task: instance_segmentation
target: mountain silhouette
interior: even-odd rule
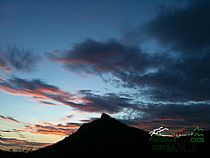
[[[78,131],[71,135],[67,137],[63,140],[55,144],[39,150],[31,154],[38,155],[48,155],[51,157],[56,157],[56,155],[62,155],[64,152],[71,155],[84,155],[84,153],[87,155],[93,155],[102,154],[106,155],[115,154],[129,154],[134,151],[143,151],[148,152],[150,149],[150,145],[148,141],[151,136],[146,131],[140,130],[136,128],[130,127],[118,121],[106,114],[102,114],[100,119],[95,120],[90,123],[83,124]]]
[[[173,156],[177,157],[185,155],[186,156],[195,156],[196,153],[201,154],[210,152],[210,133],[208,132],[204,133],[205,137],[205,143],[190,143],[189,141],[185,142],[191,138],[187,137],[183,137],[179,138],[176,142],[152,142],[151,137],[148,132],[132,127],[128,126],[113,118],[106,114],[102,114],[100,118],[88,123],[83,124],[75,133],[69,136],[57,143],[30,153],[12,153],[4,152],[0,151],[0,157],[3,158],[11,157],[18,158],[44,158],[48,157],[53,158],[67,157],[90,156],[95,156],[99,157],[104,156],[109,157],[114,156],[122,156],[126,155],[138,157],[143,157],[147,155],[159,157],[164,157]],[[154,151],[154,145],[162,146],[162,150]],[[155,136],[160,138],[156,138],[153,140],[165,140],[167,137],[159,136]],[[163,148],[172,146],[174,149],[172,150],[169,148],[166,150]],[[196,147],[197,152],[191,150],[192,147]]]

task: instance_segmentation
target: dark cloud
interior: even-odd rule
[[[72,49],[61,52],[57,54],[51,54],[50,57],[53,60],[63,63],[68,70],[75,72],[91,73],[93,74],[100,75],[102,78],[106,78],[102,75],[111,74],[116,77],[117,82],[123,81],[123,86],[135,87],[137,83],[138,83],[138,86],[144,86],[144,83],[139,84],[137,81],[139,77],[146,75],[144,74],[152,73],[154,70],[162,67],[162,60],[165,60],[168,64],[167,57],[164,58],[160,55],[150,55],[145,53],[137,47],[124,45],[119,42],[115,40],[110,40],[103,42],[92,40],[89,39],[81,43],[75,45]]]
[[[94,117],[89,119],[85,119],[79,120],[84,123],[89,123],[97,119],[100,119],[100,117]]]
[[[173,105],[175,104],[168,104],[170,105],[166,105],[158,106],[149,111],[147,110],[148,114],[149,113],[151,114],[147,117],[149,118],[159,118],[163,120],[166,118],[174,117],[174,120],[180,121],[179,124],[197,124],[199,123],[209,125],[210,115],[210,109],[209,104],[194,104],[182,106],[181,104]],[[146,118],[146,117],[144,118],[145,120]],[[184,121],[184,122],[181,121],[185,120]],[[178,118],[180,119],[177,119]]]
[[[162,62],[162,66],[158,68],[156,73],[149,73],[142,76],[131,76],[127,79],[130,83],[134,83],[138,86],[141,86],[143,84],[147,85],[150,87],[149,91],[150,97],[156,100],[167,101],[186,101],[190,100],[197,101],[206,101],[210,99],[210,73],[209,69],[210,63],[210,54],[206,54],[205,56],[190,56],[178,58],[179,59],[168,58],[168,62],[164,56]]]
[[[0,76],[0,82],[4,81],[5,79],[4,78]]]
[[[163,44],[158,47],[165,47],[166,52],[156,51],[156,53],[145,52],[136,46],[123,44],[115,40],[110,40],[102,42],[91,40],[87,40],[75,45],[72,49],[64,51],[51,55],[51,59],[58,61],[64,64],[69,71],[89,73],[99,75],[104,79],[107,74],[110,74],[114,77],[107,80],[114,81],[122,86],[144,90],[144,94],[151,99],[161,101],[187,101],[191,100],[196,101],[206,101],[210,99],[210,43],[210,25],[209,21],[210,17],[210,3],[205,1],[191,1],[189,5],[181,8],[176,7],[170,8],[166,7],[160,14],[142,27],[143,31],[139,31],[143,36],[142,40],[154,39]]]
[[[17,120],[12,117],[8,116],[4,116],[0,115],[0,119],[5,121],[12,122],[19,123],[21,122]]]
[[[36,64],[40,59],[40,56],[34,54],[31,50],[27,49],[21,49],[15,46],[11,47],[10,47],[5,50],[0,49],[0,70],[2,70],[5,72],[9,72],[14,70],[21,71],[25,71],[27,72],[33,70]]]
[[[208,68],[210,65],[210,55],[208,54],[193,56],[188,55],[175,58],[169,54],[155,54],[149,55],[144,53],[139,49],[135,47],[126,46],[116,42],[106,42],[104,43],[90,40],[77,45],[71,50],[63,52],[62,56],[59,57],[53,56],[53,59],[63,63],[71,71],[73,71],[98,74],[102,76],[111,73],[117,80],[121,82],[123,86],[134,88],[140,88],[149,87],[149,91],[144,92],[153,99],[173,101],[180,100],[184,101],[191,100],[199,101],[202,100],[208,100],[210,97],[210,87],[209,83],[210,71]],[[195,94],[195,88],[197,92]]]
[[[8,66],[6,57],[5,56],[3,53],[3,52],[0,48],[0,70],[4,71],[5,72],[10,72],[11,70],[12,69]]]
[[[163,43],[164,44],[169,44],[173,46],[177,51],[183,51],[187,53],[200,53],[200,51],[205,51],[205,49],[209,49],[210,38],[210,25],[209,21],[210,17],[210,12],[209,8],[210,6],[210,2],[201,0],[202,1],[191,1],[190,5],[186,7],[182,8],[172,7],[163,9],[159,15],[148,23],[145,27],[147,36],[150,38],[154,38]]]
[[[74,47],[70,50],[63,51],[62,53],[56,54],[51,54],[51,59],[64,63],[65,65],[69,70],[79,72],[77,71],[96,74],[108,73],[112,73],[118,75],[122,73],[129,73],[136,72],[137,70],[142,71],[144,71],[145,67],[141,65],[145,62],[146,54],[140,53],[138,53],[142,51],[137,47],[132,47],[123,45],[117,41],[113,40],[109,40],[105,42],[101,42],[90,39],[87,40],[81,43],[74,45]]]
[[[0,130],[0,132],[9,133],[13,133],[22,132],[22,130],[14,129],[10,130]]]
[[[45,105],[53,106],[57,104],[53,103],[52,103],[48,101],[44,101],[42,100],[38,102],[41,103]]]
[[[183,104],[171,104],[163,105],[159,104],[151,106],[146,106],[148,107],[140,109],[145,113],[141,116],[141,117],[133,119],[127,120],[121,120],[124,122],[130,125],[136,126],[136,127],[148,130],[151,130],[157,128],[161,126],[172,128],[180,128],[201,127],[206,129],[210,129],[210,114],[210,109],[209,104],[195,104],[191,103],[193,104],[183,106]]]
[[[154,82],[154,91],[152,92],[155,97],[159,99],[173,100],[192,100],[196,101],[209,100],[210,98],[210,73],[209,69],[210,65],[210,25],[209,21],[210,17],[210,11],[209,9],[210,5],[209,1],[192,1],[187,7],[181,8],[167,8],[161,12],[158,16],[145,25],[146,30],[144,31],[148,39],[154,38],[163,45],[161,46],[169,47],[168,55],[170,53],[178,57],[172,58],[169,64],[162,60],[163,66],[164,64],[164,69],[159,70],[159,72],[152,76],[144,76],[143,80],[147,81],[149,85]]]
[[[131,104],[132,99],[126,97],[122,97],[117,95],[113,93],[110,93],[102,95],[95,94],[90,91],[80,91],[80,95],[81,93],[84,97],[85,98],[90,101],[90,102],[86,104],[90,108],[89,111],[97,112],[112,113],[116,113],[122,110],[123,110],[123,108],[137,109],[136,105],[132,103]]]

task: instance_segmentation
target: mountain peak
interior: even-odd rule
[[[110,119],[111,118],[108,114],[104,113],[102,113],[101,118],[101,119],[105,120],[106,119]]]

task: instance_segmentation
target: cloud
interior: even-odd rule
[[[193,1],[186,7],[179,8],[175,7],[167,7],[161,11],[159,15],[155,18],[145,25],[145,30],[148,38],[155,38],[159,42],[172,45],[175,49],[183,52],[190,53],[199,53],[204,50],[202,49],[209,48],[210,38],[209,40],[210,33],[210,22],[209,24],[210,12],[209,8],[210,6],[210,2],[201,0],[202,1]]]
[[[90,102],[86,104],[89,108],[87,111],[92,112],[109,113],[116,113],[124,109],[125,108],[133,109],[137,109],[136,105],[130,102],[133,100],[127,97],[123,97],[113,93],[110,93],[102,95],[95,94],[88,90],[81,90],[80,93],[85,98],[90,101]]]
[[[57,53],[53,53],[49,55],[50,59],[64,64],[67,69],[74,72],[91,73],[91,74],[100,75],[103,79],[105,74],[111,74],[116,77],[116,80],[121,81],[124,86],[135,87],[137,83],[139,87],[140,86],[144,86],[145,83],[139,84],[137,79],[146,74],[154,73],[158,68],[162,66],[161,63],[163,59],[161,55],[157,55],[153,56],[145,53],[139,48],[135,46],[131,46],[125,45],[116,40],[110,40],[102,42],[97,41],[90,39],[85,41],[74,45],[72,49],[64,51],[57,51]]]
[[[115,94],[111,93],[103,95],[99,95],[95,94],[90,91],[84,90],[79,91],[79,94],[72,94],[64,91],[52,85],[50,85],[40,80],[31,80],[31,81],[18,78],[14,78],[12,79],[6,80],[2,82],[0,82],[0,90],[13,95],[26,96],[31,97],[42,104],[53,106],[57,104],[58,103],[62,105],[73,107],[74,109],[83,111],[92,112],[103,112],[112,113],[120,111],[122,108],[127,107],[135,108],[134,104],[129,103],[131,100],[125,97],[121,97]]]
[[[7,65],[7,61],[5,55],[4,55],[2,50],[0,50],[0,70],[4,71],[2,72],[7,72],[7,73],[11,71],[11,68]]]
[[[142,67],[143,70],[145,68],[141,66],[144,61],[146,56],[145,54],[137,53],[142,51],[137,47],[132,47],[123,45],[117,41],[115,40],[110,40],[103,42],[96,41],[91,39],[89,39],[85,41],[77,44],[70,50],[63,51],[62,53],[60,52],[57,54],[51,54],[50,57],[51,59],[59,62],[64,63],[66,68],[72,71],[79,71],[83,72],[96,74],[107,73],[111,73],[120,75],[122,73],[130,73],[133,71],[135,72],[138,68],[140,71]],[[124,61],[127,60],[127,62]]]
[[[145,25],[145,35],[149,39],[156,39],[160,43],[162,47],[170,47],[164,55],[172,55],[176,57],[170,59],[171,64],[162,59],[163,69],[159,69],[158,73],[152,76],[145,75],[143,79],[147,81],[150,86],[152,82],[153,83],[152,87],[154,88],[153,94],[156,98],[160,99],[175,100],[192,100],[196,101],[209,100],[210,98],[210,69],[209,71],[210,63],[210,38],[209,40],[210,32],[210,25],[209,21],[210,17],[210,3],[206,1],[192,1],[187,7],[181,8],[170,8],[166,7],[158,16]]]
[[[20,71],[29,72],[27,71],[32,71],[37,63],[40,59],[40,56],[34,54],[31,50],[27,49],[21,49],[15,46],[13,46],[6,49],[7,50],[0,49],[0,70],[7,73],[15,70]]]
[[[19,123],[21,122],[17,120],[12,117],[8,116],[4,116],[0,115],[0,120],[7,121],[8,122]]]
[[[156,39],[159,43],[158,48],[164,47],[164,51],[161,50],[154,53],[146,52],[137,46],[123,44],[117,40],[97,41],[90,39],[74,45],[71,49],[63,51],[58,51],[57,54],[51,54],[50,58],[55,61],[62,63],[69,71],[76,72],[89,73],[101,76],[103,80],[107,75],[111,74],[113,76],[107,79],[109,81],[116,81],[116,85],[120,85],[126,87],[143,91],[146,97],[155,101],[168,101],[172,102],[181,101],[208,101],[210,97],[210,44],[209,38],[210,34],[210,25],[209,21],[210,11],[209,12],[210,3],[205,1],[191,1],[189,5],[181,8],[177,7],[163,9],[161,13],[143,26],[140,31],[143,36],[141,46],[148,40]]]
[[[9,130],[0,130],[0,132],[5,133],[11,133],[22,132],[23,130],[16,129],[13,129]]]
[[[57,105],[54,103],[52,103],[48,101],[39,100],[39,104],[40,103],[44,105],[53,106]]]
[[[128,124],[142,129],[151,130],[157,128],[161,126],[178,129],[178,128],[197,127],[201,127],[209,130],[210,128],[210,114],[210,109],[209,104],[191,104],[187,106],[183,106],[182,104],[169,104],[165,105],[157,104],[158,105],[148,106],[146,107],[141,109],[142,112],[144,112],[142,117],[136,118],[135,119],[123,120],[122,121]]]
[[[4,78],[0,76],[0,82],[4,81],[5,79]]]
[[[63,136],[67,136],[73,133],[79,128],[81,124],[75,123],[67,123],[66,125],[60,124],[44,123],[42,124],[37,124],[29,126],[26,126],[26,131],[30,131],[31,133],[38,134],[55,135]]]
[[[43,148],[43,147],[51,145],[50,143],[47,143],[33,142],[25,140],[22,140],[14,138],[0,138],[2,148],[7,147],[5,148],[10,147],[14,147],[21,148],[25,147],[26,148],[28,147],[37,149],[39,148]]]
[[[67,105],[74,107],[78,104],[74,103],[74,102],[78,102],[83,103],[88,102],[87,100],[80,98],[77,97],[77,96],[64,91],[52,85],[46,84],[46,83],[42,81],[37,79],[31,80],[31,81],[18,78],[14,78],[7,80],[0,83],[0,90],[13,95],[27,96],[32,97],[36,100],[42,103],[50,105],[55,105],[49,101],[54,101]]]

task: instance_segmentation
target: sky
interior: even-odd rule
[[[0,7],[0,131],[1,139],[0,149],[9,150],[34,150],[57,142],[76,131],[81,125],[100,117],[101,113],[106,113],[119,120],[129,125],[149,131],[162,126],[171,129],[178,129],[199,127],[210,130],[210,21],[210,1],[155,0],[93,0],[89,1],[83,0],[0,0]]]

